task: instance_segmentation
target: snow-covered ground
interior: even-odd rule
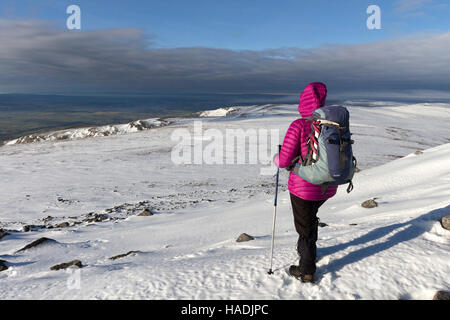
[[[11,233],[0,240],[0,258],[10,268],[0,273],[0,299],[361,299],[430,299],[436,290],[449,290],[450,233],[441,227],[438,219],[450,213],[450,106],[441,104],[410,105],[379,103],[369,107],[349,102],[355,153],[361,170],[354,179],[355,190],[348,196],[343,188],[320,209],[319,217],[328,225],[319,230],[317,285],[305,285],[287,275],[284,269],[297,261],[295,232],[286,184],[288,173],[282,170],[274,257],[275,275],[267,275],[272,223],[274,180],[272,175],[260,175],[263,165],[224,165],[172,164],[171,152],[177,143],[170,138],[175,129],[192,129],[193,120],[202,120],[203,129],[217,129],[223,133],[227,129],[280,129],[281,140],[292,120],[299,116],[295,105],[274,105],[241,107],[204,114],[202,118],[169,119],[171,125],[127,134],[71,140],[7,145],[0,148],[0,227]],[[85,267],[77,271],[51,271],[50,266],[80,259]],[[16,254],[18,249],[42,237],[57,240]],[[255,237],[253,241],[237,244],[235,240],[243,231]],[[379,207],[371,209],[362,208],[360,203],[375,197]],[[146,207],[156,212],[153,216],[136,216]],[[130,251],[142,251],[117,260],[108,259]],[[34,225],[31,232],[21,232],[24,225]],[[69,227],[49,228],[68,221]],[[250,138],[246,151],[255,142]],[[234,153],[243,152],[238,146]]]

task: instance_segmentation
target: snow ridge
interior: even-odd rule
[[[61,130],[53,132],[41,134],[34,134],[23,136],[17,139],[11,140],[4,143],[6,145],[10,145],[31,143],[47,141],[73,140],[94,137],[101,137],[114,135],[118,135],[141,131],[169,125],[169,121],[164,120],[157,118],[150,118],[152,119],[138,120],[126,124],[108,125],[96,127],[91,127]]]

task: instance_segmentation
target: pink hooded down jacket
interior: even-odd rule
[[[278,159],[278,167],[283,168],[288,167],[291,163],[298,155],[300,150],[303,157],[307,152],[307,142],[310,131],[311,122],[301,119],[296,119],[290,126],[285,137]],[[337,186],[329,186],[326,194],[322,194],[322,190],[321,186],[311,184],[305,180],[291,172],[289,178],[288,186],[290,193],[302,199],[312,201],[325,200],[334,196],[337,191]],[[312,112],[317,109],[324,106],[326,101],[327,91],[326,87],[323,83],[315,82],[308,85],[302,93],[300,97],[299,111],[302,117],[307,117],[312,116]]]

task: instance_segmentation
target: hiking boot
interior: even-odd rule
[[[304,274],[300,271],[300,267],[295,265],[292,265],[289,269],[289,274],[304,283],[314,283],[314,276],[313,274],[309,275]]]

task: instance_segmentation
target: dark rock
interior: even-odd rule
[[[72,261],[67,263],[63,263],[58,265],[56,265],[50,268],[50,270],[57,270],[66,269],[70,267],[75,267],[82,268],[83,266],[81,261],[79,260],[74,260]]]
[[[394,159],[399,159],[404,157],[400,155],[386,154],[386,156],[387,156]]]
[[[378,204],[375,200],[376,198],[368,200],[367,200],[362,203],[361,206],[365,208],[374,208],[378,206]]]
[[[104,214],[96,214],[95,216],[96,222],[101,222],[107,220],[109,218],[108,215]]]
[[[237,239],[236,242],[245,242],[249,241],[254,240],[254,237],[251,236],[245,233],[241,234]]]
[[[22,230],[24,231],[22,232],[38,231],[40,229],[44,229],[45,227],[46,226],[38,225],[26,225],[24,226],[23,226]]]
[[[91,223],[92,222],[101,222],[108,219],[109,217],[105,214],[93,214],[91,213],[87,215],[91,217],[83,220],[85,222]]]
[[[42,219],[42,221],[46,223],[53,220],[53,217],[49,216],[47,216],[47,217]]]
[[[423,153],[423,152],[419,150],[418,150],[413,154],[418,155],[424,154]]]
[[[147,208],[145,209],[140,213],[136,216],[152,216],[155,214],[153,213],[152,213],[150,209]]]
[[[357,223],[350,223],[352,224],[348,224],[351,226],[357,226]]]
[[[318,225],[320,226],[318,227],[327,227],[328,225],[328,224],[321,222],[320,221]]]
[[[444,229],[449,230],[450,230],[450,215],[446,216],[441,219],[441,224]]]
[[[142,252],[140,251],[129,251],[128,253],[124,254],[122,254],[109,258],[110,260],[114,260],[126,257],[127,256],[134,254],[138,254]]]
[[[0,240],[4,237],[8,235],[10,234],[8,233],[2,229],[0,229]]]
[[[37,240],[36,240],[22,248],[17,251],[16,252],[16,253],[20,252],[25,251],[32,248],[45,244],[52,243],[57,243],[57,241],[55,240],[43,237]]]
[[[58,202],[71,204],[71,203],[75,202],[73,200],[63,199],[65,198],[59,197],[57,199]]]
[[[433,298],[433,300],[450,300],[450,293],[446,291],[437,291]]]
[[[8,269],[8,266],[5,265],[6,261],[2,260],[0,260],[0,272],[4,271]]]
[[[66,228],[70,226],[71,225],[67,222],[63,222],[63,223],[58,224],[53,227],[57,228]]]

